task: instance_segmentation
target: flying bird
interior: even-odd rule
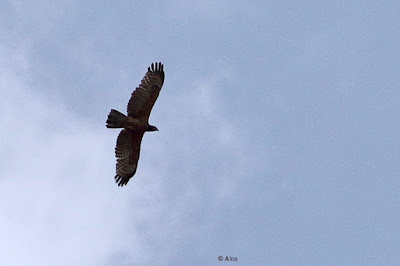
[[[145,132],[150,131],[158,131],[157,127],[149,124],[148,122],[151,111],[162,87],[164,80],[164,72],[162,63],[152,63],[140,84],[133,92],[127,106],[127,116],[116,110],[111,109],[106,122],[106,128],[123,128],[119,134],[117,139],[115,151],[116,159],[116,173],[115,180],[119,187],[126,185],[132,176],[136,173],[140,152],[141,141]]]

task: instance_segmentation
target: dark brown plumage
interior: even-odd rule
[[[109,113],[106,126],[109,128],[124,128],[118,136],[115,150],[115,154],[117,159],[115,179],[119,186],[126,185],[131,177],[135,174],[140,154],[140,147],[143,136],[146,131],[159,131],[156,127],[148,124],[149,116],[163,84],[164,80],[163,64],[159,63],[155,63],[150,66],[147,72],[142,80],[140,85],[134,90],[128,103],[127,112],[127,116],[113,109]]]

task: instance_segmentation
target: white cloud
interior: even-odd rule
[[[25,64],[4,64],[13,60],[2,60],[0,67],[1,106],[0,119],[2,126],[0,132],[2,143],[1,161],[0,212],[2,219],[0,223],[2,265],[97,265],[125,245],[121,238],[126,228],[126,214],[128,193],[122,194],[112,182],[113,169],[113,144],[105,131],[98,129],[87,121],[83,121],[69,113],[62,105],[51,103],[49,98],[31,91],[29,83],[29,67]],[[1,47],[0,54],[2,58],[20,58],[24,63],[22,52]]]

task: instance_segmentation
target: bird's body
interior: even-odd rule
[[[136,173],[137,165],[139,158],[141,141],[146,131],[159,131],[156,127],[148,124],[148,122],[151,110],[158,96],[164,81],[164,76],[163,65],[160,63],[155,63],[150,66],[140,85],[134,90],[128,103],[127,116],[114,109],[109,113],[106,126],[109,128],[124,128],[120,133],[118,137],[115,152],[117,158],[116,173],[115,179],[119,186],[126,185],[130,178]]]
[[[128,116],[125,115],[116,110],[112,109],[109,115],[106,126],[109,128],[123,128],[136,131],[141,131],[145,132],[148,126],[149,126],[147,121],[142,120]]]

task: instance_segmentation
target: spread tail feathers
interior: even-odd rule
[[[108,128],[123,128],[124,122],[125,122],[127,117],[123,114],[116,110],[112,109],[111,109],[106,122],[107,123],[106,126]]]

